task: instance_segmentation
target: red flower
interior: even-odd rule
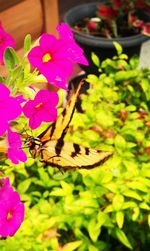
[[[147,5],[145,0],[136,0],[135,2],[135,6],[138,8],[146,8]]]
[[[150,6],[148,5],[148,1],[142,0],[136,0],[135,5],[135,7],[139,9],[143,9],[145,11],[149,14],[150,14]]]
[[[135,20],[133,24],[134,26],[140,28],[138,27],[143,27],[144,26],[144,22],[140,20],[136,20],[136,22]]]
[[[112,8],[107,6],[102,5],[98,7],[99,10],[98,15],[102,16],[100,17],[108,18],[112,18],[113,19],[117,17],[118,16],[118,12]]]
[[[129,13],[129,17],[128,15],[129,19],[129,24],[132,25],[133,25],[133,24],[135,21],[135,15],[133,13]]]
[[[113,4],[115,9],[118,10],[121,6],[121,1],[119,0],[113,0]]]
[[[150,36],[150,23],[146,23],[148,24],[144,24],[142,30],[142,34]]]
[[[90,19],[88,23],[87,26],[88,24],[88,29],[91,31],[96,31],[98,27],[98,24],[95,22],[91,20]]]

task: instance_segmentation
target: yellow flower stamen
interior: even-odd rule
[[[46,53],[42,58],[43,63],[48,62],[53,58],[51,56],[50,53]]]
[[[7,220],[10,220],[11,219],[13,214],[11,213],[13,212],[9,211],[7,216]]]
[[[34,107],[37,109],[40,108],[43,104],[42,102],[40,103]]]

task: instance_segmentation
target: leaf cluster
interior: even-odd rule
[[[91,87],[86,95],[82,94],[82,106],[84,113],[75,113],[71,124],[69,133],[66,139],[86,146],[109,151],[113,151],[113,157],[107,161],[105,165],[89,170],[80,170],[73,172],[61,173],[49,166],[44,169],[38,160],[34,160],[29,158],[27,163],[16,166],[8,167],[6,162],[3,167],[5,170],[5,174],[11,178],[11,183],[15,186],[26,206],[26,214],[24,223],[13,239],[9,238],[0,242],[0,249],[3,251],[9,250],[13,251],[17,250],[24,251],[28,250],[45,251],[71,251],[75,250],[82,251],[109,251],[113,250],[124,251],[131,249],[139,251],[146,251],[150,243],[150,234],[149,230],[150,222],[150,77],[149,79],[150,69],[141,69],[137,68],[137,59],[133,58],[128,62],[127,56],[123,54],[120,46],[116,44],[118,55],[113,58],[100,62],[96,55],[92,55],[94,62],[99,67],[100,76],[90,75],[86,78]]]

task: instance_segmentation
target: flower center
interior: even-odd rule
[[[7,220],[9,221],[12,217],[13,216],[13,212],[10,210],[7,215]]]
[[[53,58],[51,56],[50,53],[46,53],[42,58],[43,63],[48,62]]]
[[[34,107],[37,109],[39,109],[43,104],[41,101],[39,104]]]

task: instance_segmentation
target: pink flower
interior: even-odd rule
[[[0,84],[0,136],[2,136],[8,128],[8,124],[10,120],[16,119],[21,113],[22,112],[22,108],[19,102],[15,97],[11,97],[10,95],[10,91],[6,86],[1,83]]]
[[[42,122],[50,122],[55,120],[57,116],[57,111],[56,106],[58,102],[58,97],[57,93],[53,92],[50,92],[46,90],[40,90],[36,95],[34,100],[30,100],[24,105],[23,110],[25,116],[29,118],[29,126],[33,129],[37,129],[35,128],[39,127]]]
[[[5,32],[0,22],[0,64],[4,64],[3,58],[4,52],[7,47],[14,47],[14,41],[12,37],[7,33]]]
[[[57,40],[54,36],[47,34],[43,34],[40,39],[39,42],[39,46],[32,48],[28,55],[28,58],[31,64],[39,70],[41,74],[43,74],[46,78],[48,82],[53,84],[58,87],[67,90],[66,81],[67,81],[67,77],[71,75],[73,70],[73,64],[74,62],[78,62],[82,64],[87,64],[87,61],[83,55],[83,51],[75,42],[73,38],[72,32],[70,30],[66,25],[61,25],[63,26],[58,26],[57,28],[62,38],[58,39]]]
[[[78,46],[73,37],[73,34],[71,30],[67,24],[65,23],[61,23],[61,24],[57,26],[57,29],[61,39],[65,44],[66,45],[66,49],[65,53],[68,58],[73,62],[74,62],[88,66],[88,62],[86,58],[83,54],[84,52],[82,48]]]
[[[10,189],[12,189],[11,185],[10,187],[10,182],[8,177],[0,179],[0,201],[5,198],[5,196],[6,192]]]
[[[22,142],[19,134],[10,130],[9,128],[8,130],[8,143],[9,145],[7,154],[8,158],[13,162],[11,163],[17,164],[20,162],[18,161],[25,162],[27,159],[27,157],[25,153],[21,148],[22,146]]]
[[[0,200],[0,234],[2,237],[13,236],[16,232],[20,226],[23,221],[24,217],[24,204],[20,201],[20,197],[19,194],[12,189],[8,189],[3,192],[3,199]]]

